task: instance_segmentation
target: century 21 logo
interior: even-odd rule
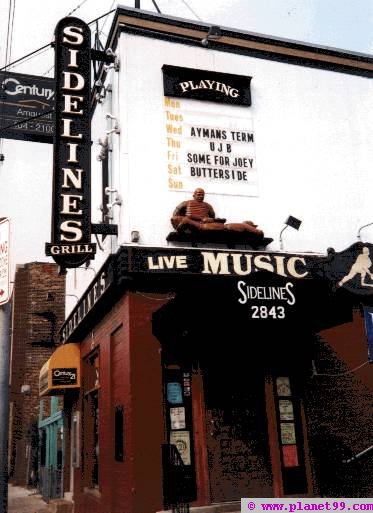
[[[12,77],[4,80],[3,84],[4,92],[8,95],[27,95],[32,96],[43,97],[47,100],[51,100],[54,96],[54,92],[52,89],[41,87],[40,89],[36,84],[30,85],[24,85],[17,79]]]

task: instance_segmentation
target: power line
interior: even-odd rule
[[[16,126],[22,123],[41,117],[45,116],[55,111],[53,109],[38,115],[29,117],[12,124],[5,127],[0,127],[0,131],[6,130]],[[54,43],[50,43],[46,45],[45,45],[37,50],[34,51],[15,62],[10,64],[4,68],[0,69],[0,71],[1,71],[7,67],[13,65],[17,62],[31,56],[36,53],[42,50],[46,51],[47,47],[54,45],[52,44]],[[115,9],[113,9],[106,13],[88,23],[88,25],[92,24],[115,11]],[[48,73],[52,68],[47,72]]]
[[[11,58],[11,54],[13,37],[14,27],[15,6],[15,1],[17,0],[13,0],[13,5],[12,18],[10,36],[9,54],[9,61]]]
[[[10,63],[2,68],[0,68],[0,72],[6,70],[6,68],[10,69],[9,68],[22,61],[36,53],[46,49],[49,47],[53,46],[54,42],[51,42],[35,50],[24,56],[11,63]],[[96,18],[88,23],[88,26],[116,11],[113,9],[108,12]]]
[[[99,34],[103,33],[105,35],[102,31],[107,21],[108,17],[108,15],[115,11],[116,10],[112,8],[116,0],[113,0],[108,12],[107,13],[92,21],[88,23],[88,25],[92,24],[96,22],[103,17],[107,16],[106,17],[105,21],[101,30],[99,30],[98,34]],[[84,0],[81,4],[77,6],[74,10],[70,12],[68,16],[70,15],[81,7],[87,0]],[[46,76],[48,73],[54,69],[54,63],[49,69],[42,74],[42,76]]]
[[[52,46],[53,43],[52,42],[43,46],[38,49],[33,51],[26,55],[7,65],[2,68],[0,68],[0,72],[6,70],[6,68],[9,68],[14,65],[40,51],[46,49],[51,46]]]
[[[322,376],[335,377],[346,376],[352,373],[353,373],[363,367],[369,363],[370,363],[369,360],[367,360],[360,365],[352,369],[345,372],[340,373],[336,374],[320,373],[317,372],[315,367],[313,364],[313,372],[312,377],[317,376]]]
[[[52,109],[48,111],[35,116],[31,116],[23,119],[5,127],[1,127],[0,125],[0,132],[16,126],[22,123],[42,117],[54,112],[54,109]]]
[[[106,24],[108,18],[106,18],[100,31],[99,30],[99,34],[103,33],[103,30]],[[113,6],[114,5],[116,0],[113,0],[113,1],[109,9],[111,11],[109,12],[113,12],[111,10]]]
[[[82,0],[84,1],[80,4],[74,9],[69,13],[66,15],[69,16],[78,10],[87,0]]]
[[[6,52],[5,59],[6,67],[5,65],[6,68],[8,64],[8,60],[10,60],[9,51],[9,42],[10,38],[11,22],[12,4],[12,0],[9,0],[8,15],[7,29],[6,44]]]
[[[79,5],[66,15],[66,17],[70,16],[80,8],[87,0],[83,0]],[[46,76],[54,67],[54,63],[47,71],[42,74],[42,76]]]
[[[181,0],[184,4],[192,13],[199,21],[203,21],[198,15],[188,4],[185,0]]]
[[[162,14],[161,11],[158,6],[155,0],[152,0],[152,2],[156,9],[159,14]]]
[[[9,63],[11,59],[11,54],[13,34],[14,24],[15,0],[9,0],[8,22],[7,31],[6,49],[5,64],[5,68],[9,67]],[[4,99],[0,106],[0,125],[2,125],[4,117]],[[1,137],[0,142],[0,153],[2,156],[3,148],[3,140]],[[1,83],[1,90],[3,89],[3,85]]]

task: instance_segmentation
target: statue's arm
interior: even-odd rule
[[[182,202],[176,207],[173,213],[173,216],[185,216],[186,212],[187,204],[187,202]]]
[[[215,212],[213,208],[209,203],[208,206],[208,213],[209,217],[213,218],[217,217],[216,216]]]
[[[208,204],[208,217],[204,218],[202,222],[209,223],[213,222],[218,223],[223,223],[223,225],[226,221],[226,219],[224,218],[216,218],[216,215],[214,210],[212,206]]]

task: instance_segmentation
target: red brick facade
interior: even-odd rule
[[[87,384],[85,381],[79,401],[71,406],[82,411],[82,455],[80,468],[74,470],[74,497],[76,512],[87,511],[91,513],[102,513],[104,504],[106,513],[121,513],[125,511],[137,513],[153,511],[155,503],[158,510],[162,509],[162,481],[161,444],[164,440],[163,425],[160,344],[151,333],[151,314],[159,305],[158,301],[146,299],[138,295],[129,294],[121,298],[108,314],[82,342],[82,365],[90,355],[98,351],[100,365],[99,408],[99,489],[90,488],[89,460],[87,456],[87,446],[91,441],[87,428],[89,412],[85,397]],[[113,444],[114,410],[117,405],[123,406],[124,414],[124,462],[115,461]],[[144,493],[144,482],[146,482],[146,493]]]
[[[82,363],[97,353],[99,360],[99,486],[91,486],[90,457],[86,449],[92,444],[90,411],[87,401],[90,386],[86,378],[79,399],[71,395],[67,410],[79,410],[81,414],[81,454],[80,467],[74,470],[74,489],[75,513],[101,513],[105,506],[105,513],[154,513],[163,509],[161,444],[167,441],[162,375],[162,352],[168,351],[152,333],[153,313],[169,301],[166,295],[136,293],[125,293],[100,322],[95,325],[82,342]],[[305,456],[306,496],[371,496],[373,489],[369,477],[373,469],[371,455],[346,464],[345,461],[371,445],[370,430],[373,381],[367,358],[366,336],[360,311],[355,309],[352,321],[321,332],[315,336],[309,333],[306,340],[296,338],[296,354],[305,354],[299,361],[296,356],[291,362],[297,380],[299,411],[303,425],[302,449]],[[251,346],[251,359],[247,372],[252,374],[263,365],[266,379],[254,395],[265,394],[267,413],[263,438],[267,440],[268,448],[259,448],[247,461],[247,482],[254,496],[283,496],[285,492],[281,472],[272,377],[267,374],[277,366],[268,366],[265,360],[255,360],[253,346]],[[196,471],[197,499],[192,505],[211,504],[211,444],[208,449],[210,425],[207,410],[203,373],[196,369],[192,377],[194,454]],[[114,411],[119,404],[124,409],[124,461],[115,461],[114,446]],[[233,348],[226,352],[226,370],[235,362],[238,373],[244,369],[235,355]],[[233,378],[235,373],[222,374],[222,387],[225,380]],[[291,346],[284,346],[284,351],[291,360]],[[70,481],[66,468],[65,490]]]
[[[16,271],[13,296],[12,336],[11,341],[11,377],[9,459],[10,478],[21,485],[34,483],[36,478],[37,452],[37,424],[39,412],[39,375],[41,367],[51,355],[59,341],[58,332],[60,326],[64,319],[65,311],[65,277],[58,275],[57,264],[33,262],[18,267]]]
[[[373,493],[372,477],[373,469],[373,460],[372,451],[348,463],[346,461],[370,447],[373,443],[371,425],[373,414],[372,396],[373,392],[373,381],[372,364],[367,363],[367,344],[363,316],[359,309],[354,309],[353,322],[344,324],[320,333],[315,342],[314,368],[305,385],[305,400],[311,455],[314,464],[315,488],[320,495],[332,497],[371,497]]]

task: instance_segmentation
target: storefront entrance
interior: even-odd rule
[[[271,469],[268,447],[268,428],[265,408],[264,387],[264,380],[262,376],[255,374],[250,366],[225,366],[212,363],[203,369],[206,416],[206,428],[208,459],[211,498],[212,502],[218,502],[238,500],[242,497],[267,497],[273,495]]]
[[[185,408],[183,427],[172,427],[172,421],[167,420],[167,442],[173,444],[174,430],[186,430],[188,452],[187,465],[189,474],[195,481],[196,496],[192,499],[197,505],[235,501],[243,497],[300,496],[312,496],[313,488],[311,467],[307,437],[307,420],[303,403],[305,382],[311,374],[315,333],[325,324],[338,324],[347,317],[348,309],[330,301],[319,283],[293,284],[268,275],[252,277],[257,291],[261,291],[270,278],[277,290],[292,290],[292,297],[284,296],[277,309],[270,308],[263,300],[256,309],[238,301],[231,281],[212,282],[204,292],[185,291],[153,315],[153,331],[162,344],[162,355],[165,368],[177,368],[180,375],[177,381],[168,377],[165,382],[165,392],[169,382],[178,381],[178,399],[173,406],[168,393],[165,397],[167,406],[166,419],[176,416],[172,406]],[[202,384],[191,390],[185,386],[183,376],[199,376],[191,381]]]

